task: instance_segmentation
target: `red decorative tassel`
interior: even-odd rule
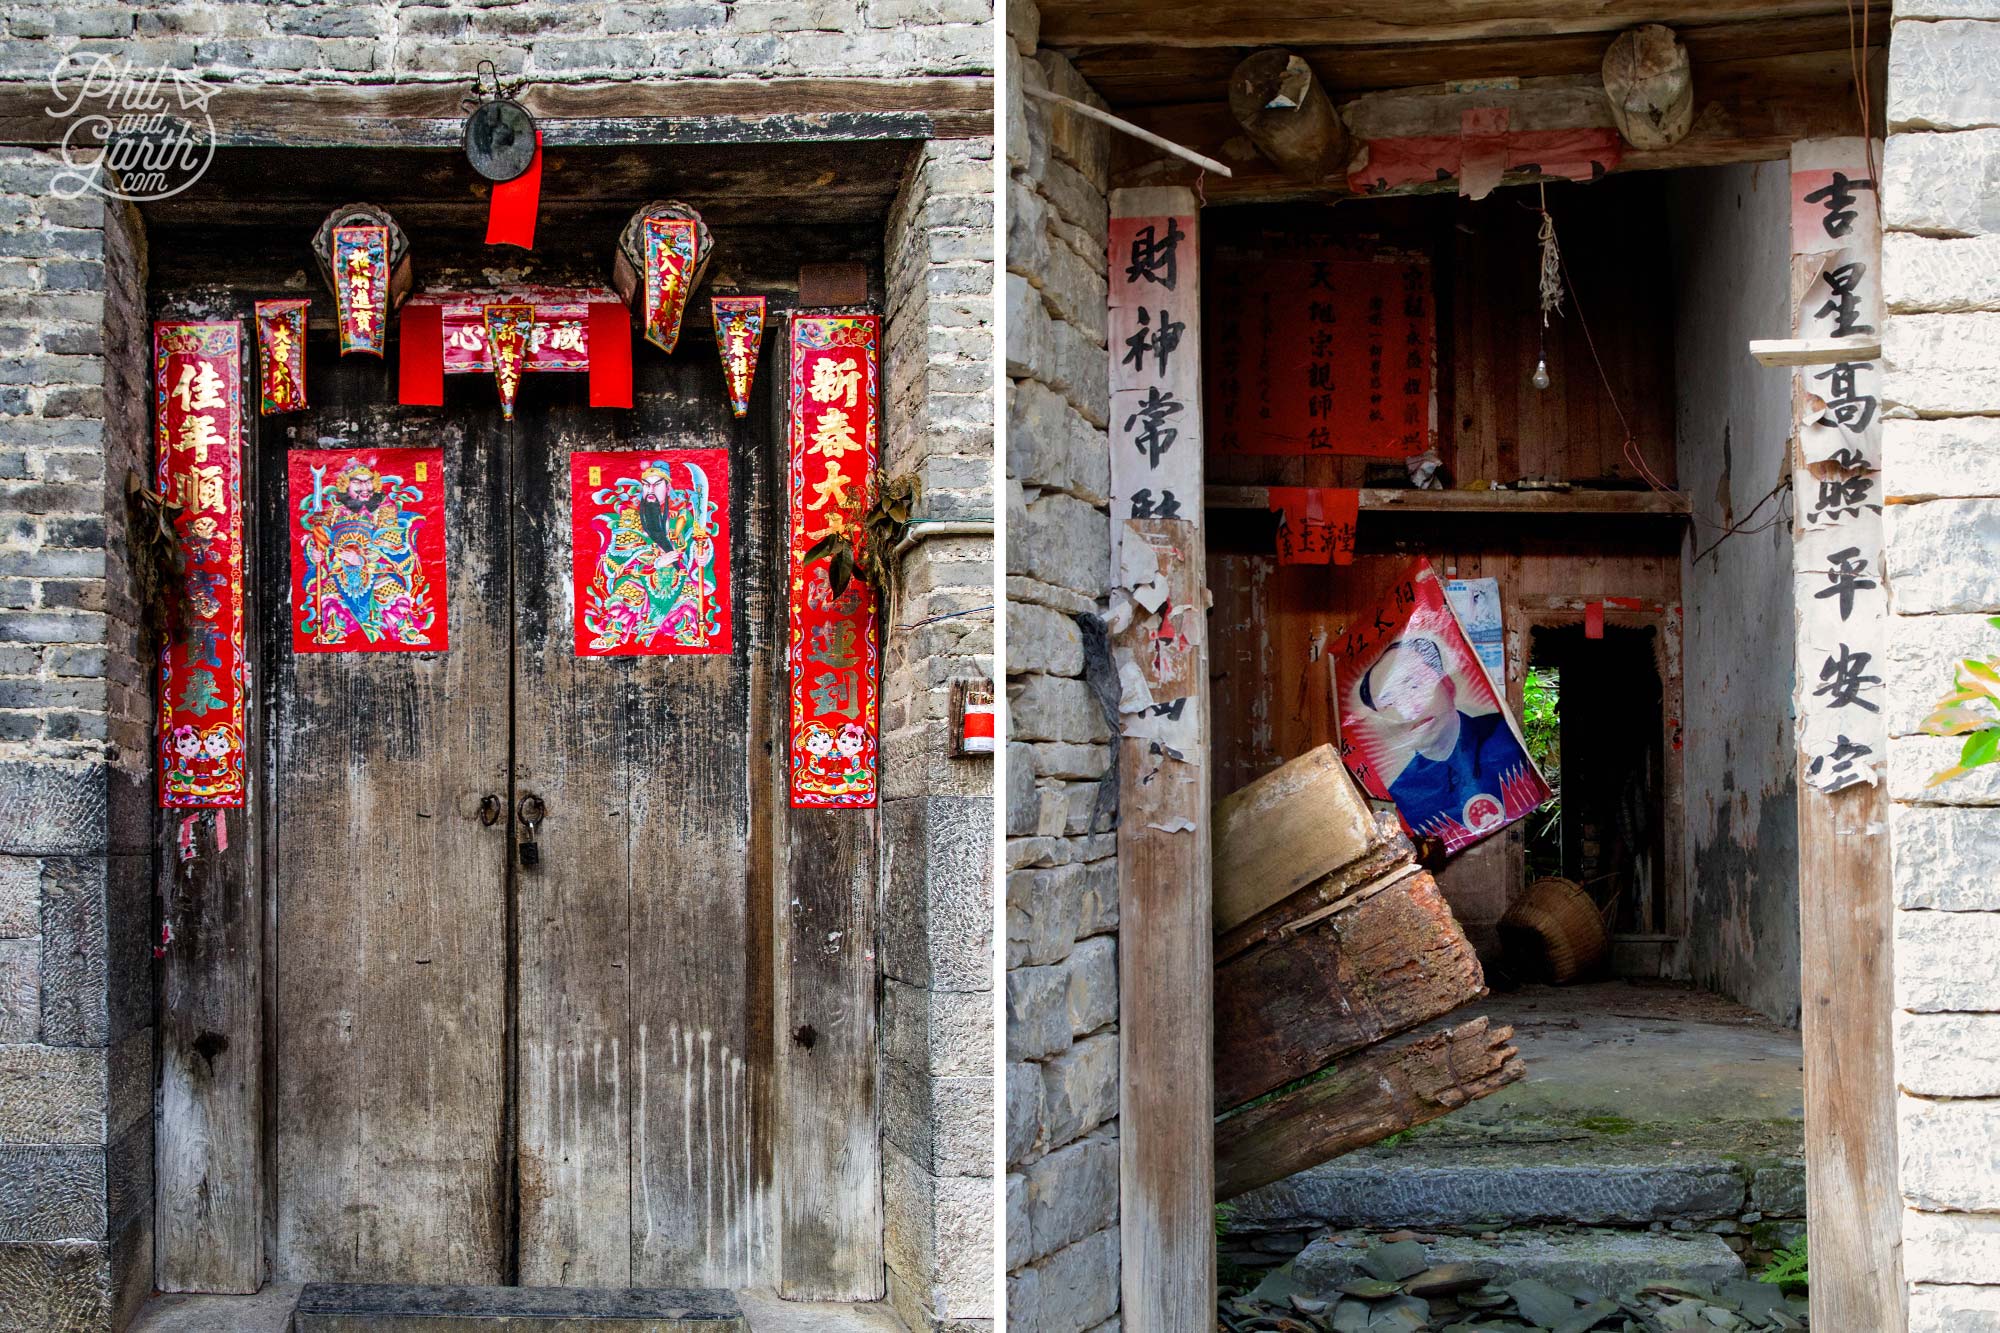
[[[443,406],[443,342],[441,305],[409,303],[404,306],[399,321],[399,358],[398,401],[405,405]]]
[[[526,171],[512,180],[495,183],[491,192],[488,230],[485,240],[488,245],[511,244],[532,251],[538,210],[542,160],[541,132],[537,128],[535,152]]]
[[[621,303],[593,302],[588,307],[589,405],[594,407],[632,408],[633,402],[632,343],[630,313]]]

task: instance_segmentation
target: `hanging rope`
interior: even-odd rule
[[[1552,216],[1546,208],[1546,193],[1544,185],[1542,192],[1538,238],[1541,250],[1539,291],[1542,326],[1545,331],[1552,315],[1561,316],[1564,297],[1561,259]]]

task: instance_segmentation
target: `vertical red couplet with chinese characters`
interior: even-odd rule
[[[241,808],[245,797],[245,643],[244,614],[242,326],[239,321],[198,323],[162,321],[155,324],[153,357],[157,488],[181,509],[173,522],[186,561],[182,587],[174,591],[177,607],[161,657],[158,722],[161,808]]]
[[[832,532],[865,540],[862,519],[869,505],[878,447],[880,319],[873,315],[795,315],[791,320],[788,485],[789,600],[788,613],[789,767],[791,804],[797,808],[858,808],[875,806],[878,792],[879,633],[874,589],[857,577],[835,598],[829,582],[829,560],[805,561],[805,552]]]
[[[746,417],[757,364],[766,310],[766,298],[762,296],[712,297],[712,314],[733,417]]]
[[[262,300],[255,303],[261,415],[267,415],[302,410],[308,407],[305,380],[305,339],[309,299]]]

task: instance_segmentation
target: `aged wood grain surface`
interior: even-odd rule
[[[183,869],[172,848],[180,814],[164,817],[159,886],[177,935],[160,963],[158,1107],[154,1148],[154,1282],[161,1291],[254,1293],[264,1281],[265,1170],[264,1141],[263,917],[259,824],[266,802],[262,767],[252,761],[245,808],[200,816],[202,855]],[[245,646],[250,677],[246,748],[254,757],[264,742],[259,693],[265,661],[261,589],[246,581]],[[160,315],[250,319],[250,307],[231,298],[172,302]],[[283,541],[267,550],[258,545],[266,531],[245,516],[246,580],[265,562],[283,558]],[[246,413],[245,498],[254,504],[260,470],[256,414]],[[246,337],[243,384],[254,387],[254,351]],[[220,851],[213,821],[227,821],[230,847]]]
[[[601,448],[571,385],[526,385],[532,403],[511,426],[481,415],[498,448],[512,452],[519,482],[510,531],[517,616],[513,682],[515,887],[517,931],[516,1105],[520,1281],[529,1285],[625,1286],[630,1282],[630,1153],[631,1056],[632,928],[626,723],[620,702],[629,663],[576,657],[572,632],[569,451],[581,439]],[[529,798],[539,798],[547,813],[531,835],[519,812]],[[522,846],[532,837],[539,856],[531,867]]]
[[[1486,993],[1481,965],[1431,875],[1420,872],[1300,930],[1246,951],[1217,968],[1215,982],[1215,1096],[1217,1110],[1227,1109],[1322,1068],[1331,1059],[1440,1016]]]
[[[1219,1121],[1216,1130],[1216,1199],[1221,1202],[1441,1116],[1525,1076],[1525,1065],[1511,1043],[1513,1028],[1478,1017],[1440,1031],[1417,1033],[1355,1053],[1322,1079]]]
[[[1120,810],[1118,827],[1120,1028],[1121,1277],[1124,1321],[1131,1327],[1187,1332],[1213,1324],[1215,1295],[1212,1169],[1212,1055],[1211,996],[1213,980],[1209,825],[1211,794],[1206,654],[1200,641],[1187,656],[1201,738],[1193,763],[1148,754],[1151,743],[1121,736],[1119,758]],[[1133,520],[1124,539],[1133,541],[1139,528],[1175,544],[1181,557],[1163,563],[1173,604],[1200,606],[1206,589],[1200,525],[1176,520]],[[1121,641],[1143,659],[1148,622],[1137,617]]]
[[[359,358],[338,362],[323,343],[308,352],[322,370],[309,382],[317,405],[293,430],[293,441],[443,447],[451,649],[439,654],[281,654],[274,688],[276,839],[268,851],[277,922],[276,1177],[275,1277],[297,1279],[504,1282],[507,1262],[505,1112],[506,970],[505,824],[485,828],[477,816],[482,796],[507,793],[509,661],[512,619],[508,557],[508,465],[496,433],[425,411],[387,407],[380,364]],[[257,523],[285,523],[284,438],[268,431]],[[263,631],[289,639],[290,596],[264,598]]]
[[[616,663],[626,792],[632,975],[629,1039],[633,1046],[632,1272],[635,1283],[732,1287],[763,1280],[768,1250],[759,1229],[768,1179],[757,1172],[751,1110],[758,1080],[749,1030],[751,868],[748,852],[752,816],[748,712],[750,656],[745,647],[743,575],[762,571],[773,537],[770,516],[747,505],[744,486],[752,474],[768,471],[769,418],[733,424],[711,345],[642,375],[637,411],[615,447],[730,447],[732,470],[726,504],[731,519],[732,652],[721,656],[640,658]]]

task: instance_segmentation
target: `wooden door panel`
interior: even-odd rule
[[[762,1272],[761,1152],[753,1126],[762,1064],[748,1047],[750,847],[749,626],[745,575],[764,555],[772,525],[746,508],[742,478],[758,467],[750,440],[769,439],[764,427],[732,427],[714,354],[688,348],[672,362],[640,360],[637,408],[627,420],[584,409],[580,383],[522,435],[515,547],[519,614],[515,715],[516,788],[547,803],[538,867],[519,870],[521,1282],[525,1283],[737,1286]],[[732,446],[730,590],[737,645],[729,655],[577,658],[573,645],[569,456],[573,450],[628,449],[644,452]]]
[[[379,366],[370,361],[314,376],[315,409],[290,429],[299,444],[443,447],[451,647],[444,653],[278,654],[270,717],[275,839],[270,859],[276,904],[276,1277],[293,1280],[498,1282],[506,1280],[508,1176],[504,1150],[506,1007],[505,823],[487,828],[478,816],[482,796],[507,794],[510,636],[507,465],[487,434],[387,406]],[[266,428],[259,522],[286,523],[284,434]],[[287,569],[262,571],[263,633],[289,644]]]

